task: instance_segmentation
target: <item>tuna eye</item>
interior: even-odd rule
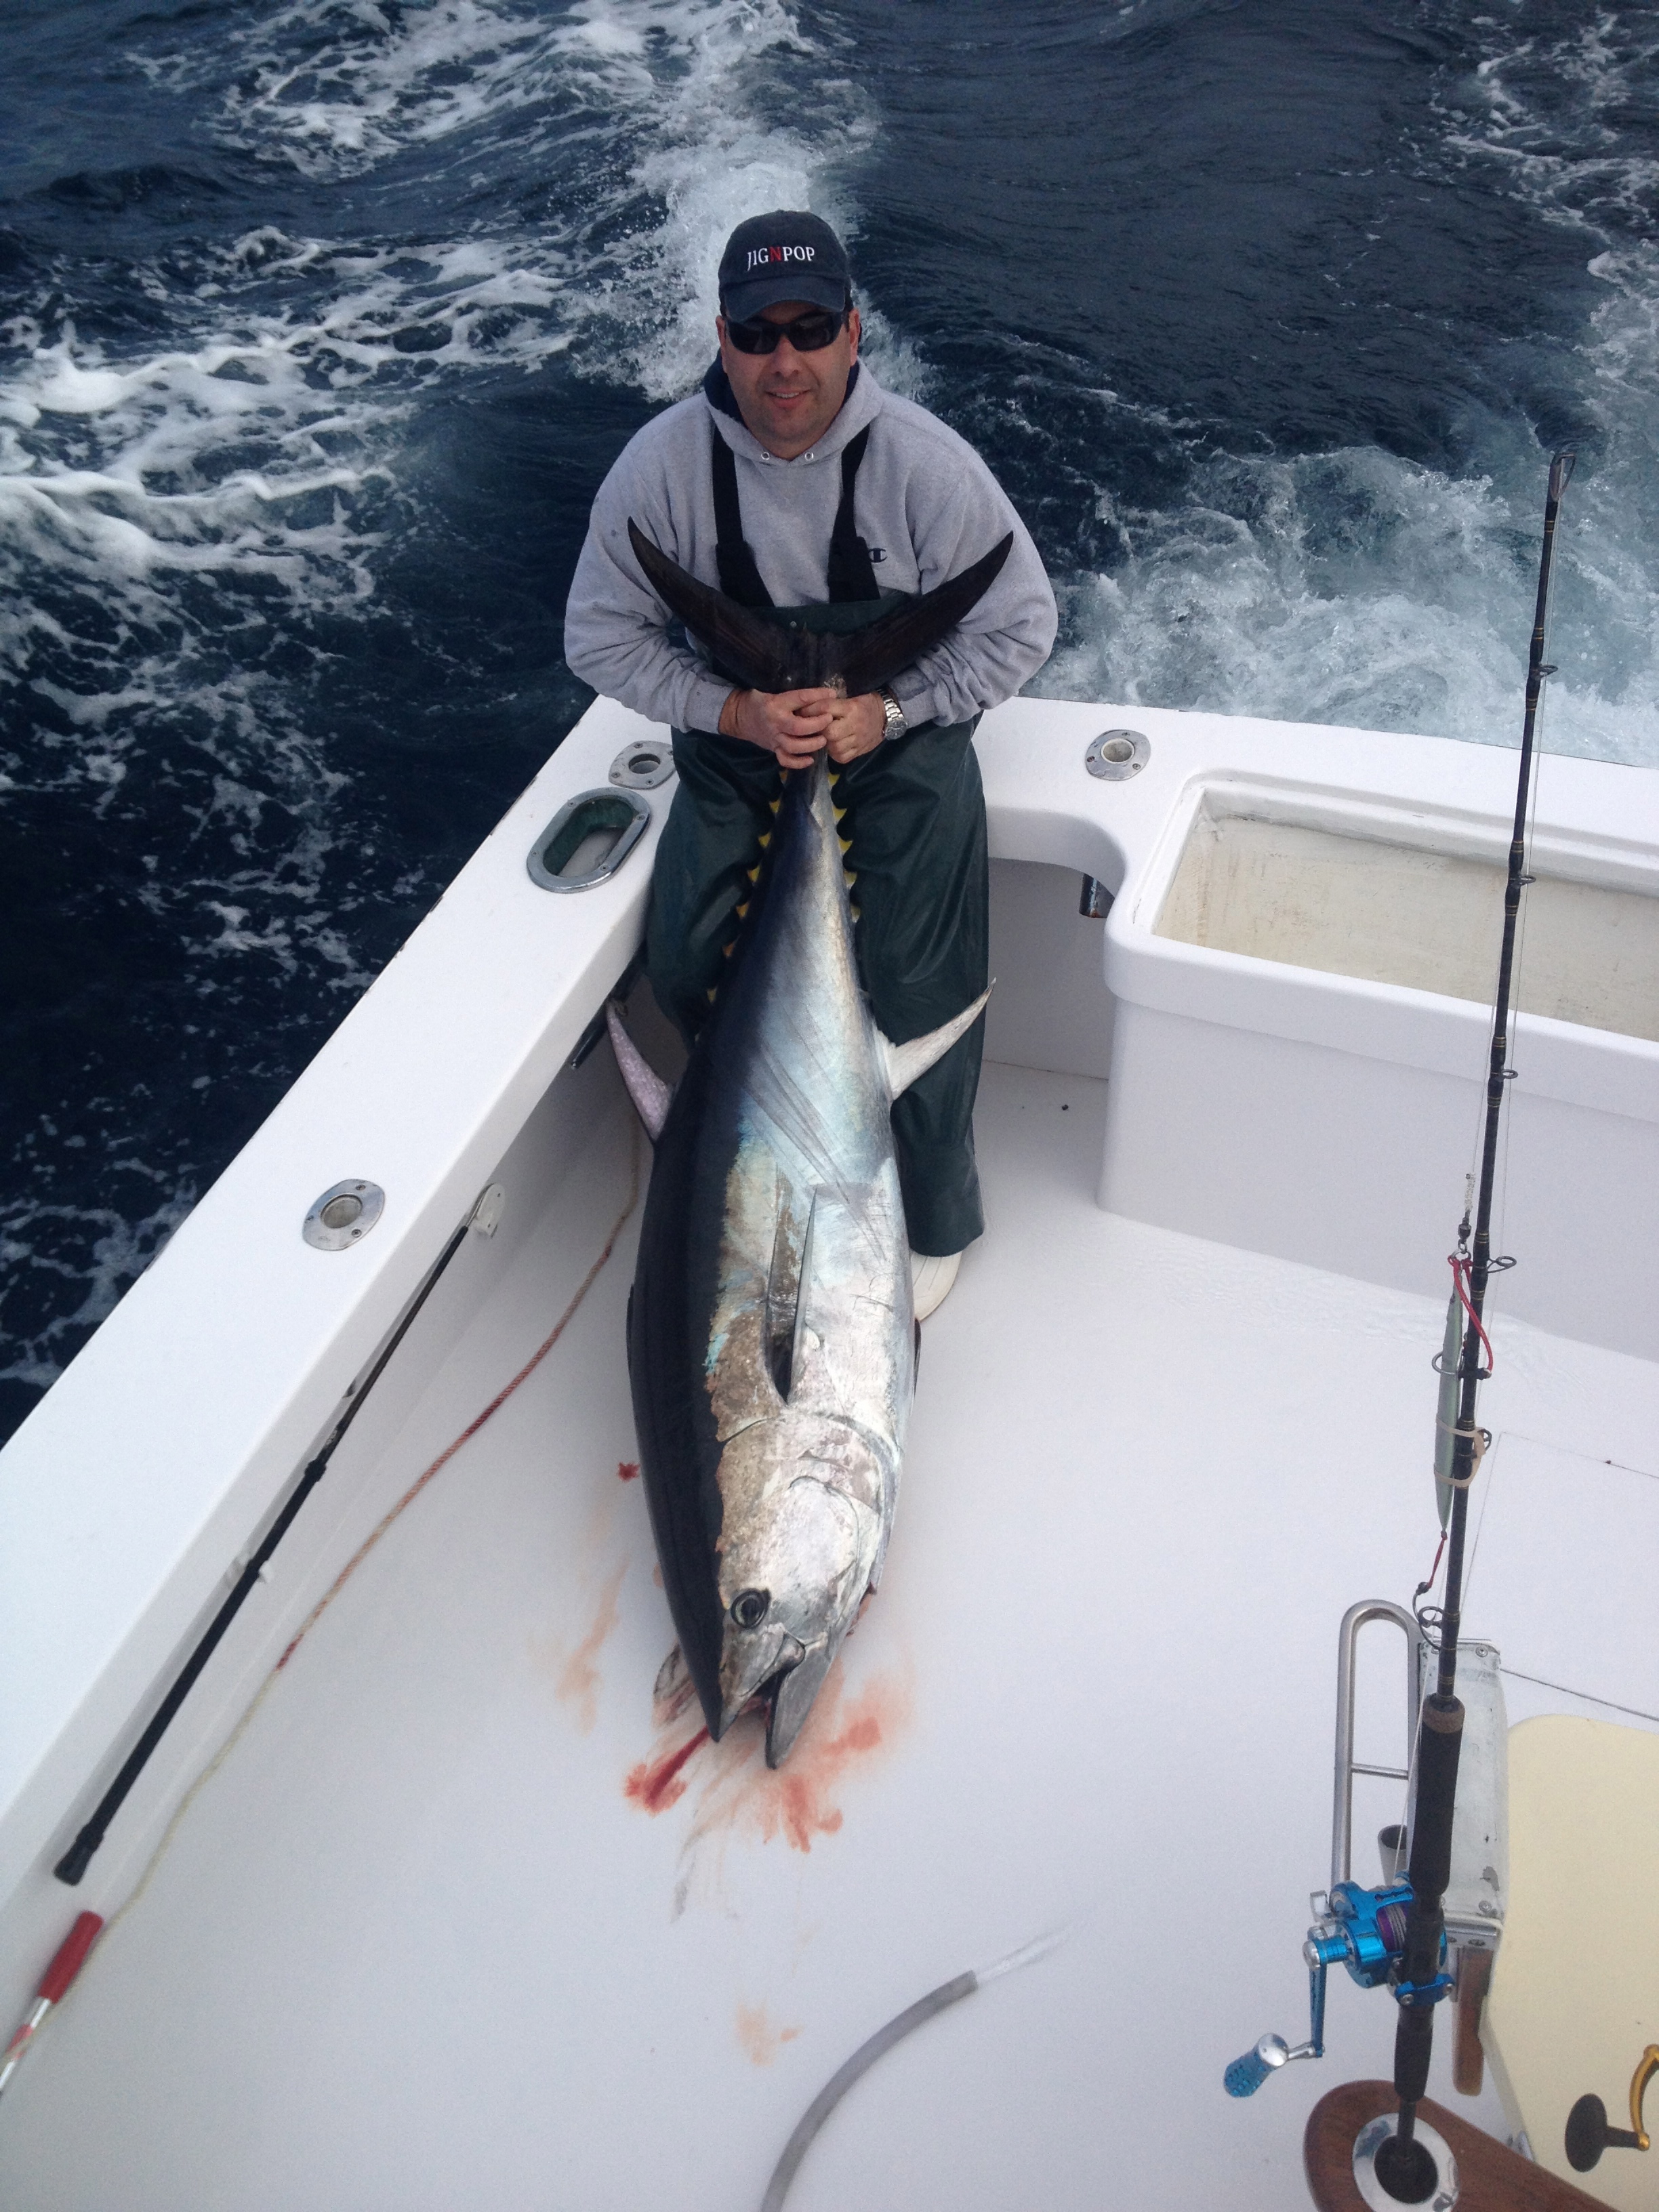
[[[769,1592],[758,1589],[750,1589],[740,1592],[730,1607],[731,1617],[737,1626],[745,1631],[757,1628],[764,1620],[769,1607]]]

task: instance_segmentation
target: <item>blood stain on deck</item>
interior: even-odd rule
[[[562,1702],[574,1706],[576,1727],[583,1735],[591,1733],[596,1723],[601,1678],[596,1662],[599,1652],[617,1622],[619,1590],[628,1568],[625,1562],[616,1568],[601,1591],[592,1625],[574,1651],[563,1660],[555,1681],[555,1695]]]
[[[757,1711],[740,1717],[694,1778],[684,1771],[694,1753],[710,1740],[706,1727],[686,1735],[696,1712],[695,1692],[677,1647],[660,1668],[654,1688],[653,1717],[658,1741],[651,1754],[630,1770],[623,1787],[629,1798],[655,1814],[678,1802],[696,1780],[697,1792],[684,1848],[689,1855],[710,1836],[744,1833],[764,1844],[781,1838],[793,1850],[808,1855],[816,1839],[836,1833],[842,1826],[842,1786],[854,1769],[873,1762],[890,1748],[910,1716],[908,1680],[898,1674],[874,1674],[855,1689],[848,1689],[838,1669],[826,1683],[787,1763],[775,1771],[764,1765],[765,1717]]]
[[[639,1763],[630,1771],[624,1785],[624,1795],[654,1815],[668,1809],[684,1796],[688,1786],[681,1772],[696,1752],[711,1739],[705,1726],[678,1747]]]
[[[640,1473],[639,1462],[623,1461],[619,1461],[617,1469],[617,1479],[624,1482],[630,1481],[637,1478]]]
[[[770,2065],[783,2045],[796,2039],[803,2031],[798,2027],[780,2027],[774,2023],[765,2002],[751,2007],[740,2003],[736,2007],[735,2027],[738,2042],[753,2064],[758,2067]]]
[[[908,1689],[892,1675],[873,1674],[859,1689],[848,1691],[838,1670],[826,1682],[787,1761],[776,1771],[764,1765],[764,1729],[758,1716],[746,1721],[727,1740],[734,1757],[728,1769],[711,1778],[695,1816],[694,1832],[702,1835],[720,1825],[750,1832],[764,1843],[781,1838],[794,1850],[810,1854],[816,1838],[836,1833],[842,1827],[842,1785],[855,1767],[872,1762],[888,1748],[909,1717]]]

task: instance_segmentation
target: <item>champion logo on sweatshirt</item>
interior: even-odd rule
[[[774,246],[750,250],[747,256],[747,267],[751,271],[763,265],[793,262],[811,263],[816,259],[816,248],[811,246],[794,245],[781,246]]]

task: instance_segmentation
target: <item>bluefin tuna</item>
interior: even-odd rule
[[[672,1098],[610,1014],[618,1059],[656,1147],[628,1318],[629,1360],[641,1460],[665,1593],[711,1735],[716,1739],[757,1699],[766,1708],[768,1763],[786,1758],[866,1597],[878,1584],[896,1502],[918,1351],[903,1210],[890,1122],[891,1103],[979,1018],[984,996],[928,1036],[896,1045],[879,1034],[861,988],[830,774],[823,758],[786,775],[758,880],[712,1012]],[[1007,541],[962,576],[852,635],[822,640],[769,623],[697,584],[651,546],[647,573],[672,609],[719,646],[725,665],[769,690],[830,682],[860,690],[877,686],[961,618],[1001,565]],[[849,650],[883,630],[860,658]]]

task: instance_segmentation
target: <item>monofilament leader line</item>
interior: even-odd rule
[[[1444,1930],[1443,1897],[1449,1877],[1453,1820],[1464,1709],[1455,1693],[1468,1490],[1478,1464],[1480,1435],[1475,1419],[1479,1384],[1489,1370],[1481,1365],[1484,1303],[1492,1267],[1491,1224],[1504,1088],[1515,1072],[1509,1066],[1510,1008],[1518,917],[1526,883],[1525,851],[1537,716],[1544,681],[1553,671],[1543,657],[1557,517],[1576,456],[1562,450],[1550,465],[1534,617],[1528,671],[1516,800],[1510,852],[1481,1155],[1458,1376],[1460,1385],[1450,1479],[1453,1491],[1436,1690],[1421,1707],[1416,1758],[1417,1788],[1408,1874],[1413,1893],[1399,1980],[1394,2087],[1401,2100],[1397,2132],[1377,2150],[1375,2171],[1389,2195],[1401,2202],[1419,2202],[1430,2193],[1433,2163],[1414,2134],[1418,2103],[1426,2092]],[[1466,1215],[1459,1248],[1468,1232]]]

